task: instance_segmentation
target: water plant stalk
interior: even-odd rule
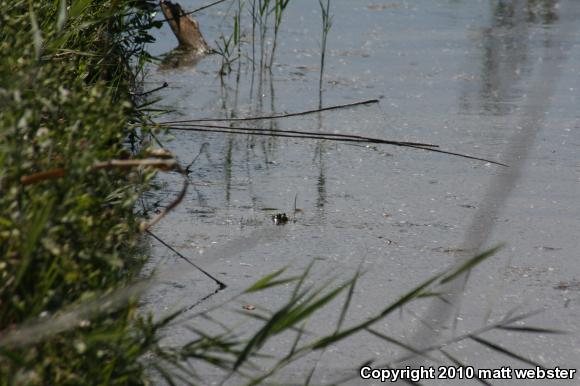
[[[319,0],[319,4],[321,12],[322,29],[321,50],[320,70],[319,79],[319,106],[321,109],[322,105],[323,80],[325,65],[327,44],[327,40],[329,32],[332,26],[332,17],[330,13],[330,0]]]

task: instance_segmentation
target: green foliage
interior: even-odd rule
[[[294,284],[287,302],[272,312],[262,309],[244,314],[262,324],[248,339],[233,331],[210,334],[194,327],[195,316],[188,328],[197,337],[177,349],[159,345],[159,331],[174,321],[180,310],[157,322],[136,312],[140,283],[134,283],[144,260],[139,248],[141,219],[134,212],[135,202],[154,174],[151,169],[94,169],[96,163],[114,159],[139,158],[147,149],[148,118],[136,104],[135,93],[143,63],[149,58],[142,45],[152,40],[148,30],[157,25],[151,18],[156,2],[131,0],[121,1],[58,0],[41,2],[0,0],[0,163],[0,367],[0,386],[35,385],[146,385],[149,381],[145,370],[154,371],[169,384],[204,384],[197,370],[199,364],[210,365],[226,374],[236,372],[244,376],[254,370],[252,361],[265,355],[260,352],[268,341],[288,332],[295,336],[287,354],[274,360],[273,367],[247,380],[250,385],[258,384],[297,359],[360,333],[370,333],[388,343],[407,349],[413,355],[425,356],[432,351],[442,351],[453,363],[461,363],[442,349],[467,338],[510,358],[536,365],[522,355],[478,336],[492,329],[526,333],[559,333],[548,329],[515,325],[527,316],[517,316],[432,347],[418,350],[372,327],[415,300],[437,294],[442,285],[463,275],[497,251],[483,252],[455,268],[424,281],[365,320],[344,326],[360,271],[344,283],[327,282],[306,286],[312,264],[301,276],[283,277],[285,269],[272,273],[248,288],[243,295]],[[274,43],[288,0],[252,1],[251,12],[254,26],[259,24],[261,45],[266,39],[268,14],[274,13]],[[343,297],[337,324],[324,337],[307,333],[307,321],[322,309],[333,305]],[[242,40],[240,2],[231,38],[223,38],[223,54],[231,55]],[[329,2],[319,1],[323,14],[323,56],[330,25]],[[128,149],[127,138],[141,138],[139,149]],[[215,322],[207,312],[196,317]]]
[[[153,1],[2,1],[0,6],[0,194],[0,337],[30,321],[49,318],[66,308],[112,291],[132,278],[144,261],[137,250],[140,220],[134,213],[135,201],[153,172],[90,169],[96,162],[130,157],[124,143],[129,133],[129,120],[138,121],[141,114],[134,106],[132,91],[137,83],[141,65],[147,58],[142,44],[151,40],[148,30],[154,26],[150,15],[155,6]],[[145,384],[144,370],[138,359],[149,346],[153,335],[153,324],[137,317],[135,299],[129,304],[91,320],[80,320],[77,328],[31,345],[13,345],[0,348],[0,385]],[[25,183],[25,178],[47,172],[55,172],[56,177]]]
[[[248,6],[246,6],[246,0],[237,0],[237,8],[234,9],[233,16],[232,30],[225,35],[222,33],[216,43],[216,53],[222,56],[222,63],[220,74],[225,75],[230,73],[232,69],[231,64],[236,61],[240,62],[244,59],[248,59],[252,64],[253,71],[256,69],[255,64],[259,61],[260,71],[272,68],[274,61],[277,45],[278,36],[284,13],[291,0],[251,0]],[[242,22],[243,9],[247,7],[251,22],[251,34],[250,38],[252,50],[251,54],[244,52],[241,47],[244,42],[244,26]],[[260,47],[259,54],[259,60],[256,59],[256,45]],[[271,43],[271,48],[266,47]],[[273,14],[273,18],[269,17]],[[259,27],[259,31],[255,30]]]

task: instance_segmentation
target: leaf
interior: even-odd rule
[[[383,334],[375,330],[370,328],[364,329],[371,334],[381,339],[405,349],[421,357],[434,361],[434,359],[430,357],[425,353],[419,350],[396,339]]]
[[[301,340],[305,330],[305,325],[303,324],[298,330],[292,346],[286,358],[287,359],[291,358],[294,354],[296,352],[296,348],[297,348],[300,341]]]
[[[29,11],[31,22],[35,52],[35,56],[37,60],[40,58],[42,47],[42,38],[41,31],[38,24],[33,8],[32,1],[29,0]]]
[[[234,370],[238,369],[246,360],[255,347],[259,347],[271,334],[271,332],[276,325],[307,292],[304,292],[291,301],[274,314],[272,316],[267,322],[250,340],[246,345],[238,357],[234,366]],[[270,275],[281,274],[281,270]]]
[[[294,299],[297,295],[301,288],[305,280],[308,276],[316,260],[312,260],[308,265],[307,267],[301,276],[297,284],[294,289],[292,294],[291,299]]]
[[[281,275],[288,268],[286,267],[265,276],[260,279],[243,292],[246,293],[256,292],[272,286],[272,280]]]
[[[297,296],[292,298],[287,304],[274,314],[267,322],[252,338],[246,345],[235,364],[233,369],[237,369],[241,364],[245,362],[250,353],[256,349],[262,347],[268,338],[289,329],[293,328],[295,324],[307,318],[317,310],[327,304],[346,288],[351,283],[346,283],[321,297],[317,297],[329,284],[324,284],[316,291],[309,296],[306,300],[302,300],[310,290],[306,290]]]
[[[46,224],[48,222],[54,203],[54,199],[50,199],[50,200],[34,206],[31,208],[31,212],[34,213],[34,217],[30,219],[27,225],[27,230],[24,243],[24,247],[22,253],[22,262],[15,280],[15,286],[19,285],[20,281],[28,268],[33,258],[33,253],[38,246],[40,240]]]
[[[351,282],[347,296],[337,323],[336,331],[339,331],[344,321],[352,299],[352,297],[354,293],[355,286],[361,274],[360,267],[360,265],[354,277]]]
[[[570,334],[566,331],[543,328],[538,327],[518,326],[498,326],[497,329],[505,330],[524,333],[547,334]]]
[[[364,322],[338,333],[322,338],[313,344],[313,348],[314,350],[323,348],[335,342],[343,339],[368,327],[388,315],[393,311],[401,307],[410,301],[416,298],[422,294],[424,289],[430,285],[441,276],[439,275],[435,275],[404,295],[397,301],[393,303],[386,308],[378,315]]]
[[[71,18],[75,18],[79,16],[88,6],[90,4],[91,0],[76,0],[78,1],[74,1],[70,7],[69,11],[69,15]]]
[[[309,304],[306,301],[305,305],[301,305],[296,309],[291,312],[283,323],[281,323],[275,331],[278,333],[283,331],[293,326],[300,321],[304,320],[316,311],[326,305],[331,301],[346,288],[349,284],[347,284],[340,286],[334,290],[329,293],[325,295],[321,298]]]
[[[59,33],[62,30],[65,24],[66,20],[66,13],[67,1],[65,0],[60,0],[59,9],[56,25],[56,29]]]
[[[543,369],[543,366],[535,362],[516,353],[506,349],[494,343],[479,337],[475,336],[470,336],[471,339],[493,350],[508,356],[514,359],[516,359],[535,367],[539,367]]]
[[[500,244],[474,257],[469,259],[463,263],[448,275],[439,282],[442,284],[448,283],[465,272],[471,269],[486,259],[494,254],[504,246]]]

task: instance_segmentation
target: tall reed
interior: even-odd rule
[[[319,0],[319,4],[321,12],[322,30],[321,48],[321,52],[319,84],[319,108],[323,107],[322,106],[323,80],[325,65],[327,44],[327,40],[329,32],[332,26],[332,17],[330,13],[330,0],[326,0],[326,4],[323,0]]]
[[[275,0],[274,9],[274,33],[269,67],[272,68],[274,60],[277,44],[279,30],[283,19],[283,14],[290,0]]]

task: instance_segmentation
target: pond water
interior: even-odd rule
[[[166,82],[169,86],[155,93],[156,108],[172,110],[157,121],[272,115],[378,98],[379,103],[284,119],[247,122],[247,126],[268,129],[350,134],[386,139],[437,144],[443,149],[508,163],[510,168],[421,150],[381,145],[349,144],[320,140],[177,131],[160,139],[189,171],[190,187],[184,201],[153,230],[154,234],[227,286],[225,290],[153,238],[151,266],[169,274],[146,296],[146,307],[161,315],[179,308],[187,309],[167,334],[166,343],[179,346],[196,336],[185,327],[190,323],[209,332],[221,332],[219,325],[193,316],[226,303],[211,313],[212,317],[249,337],[261,323],[239,314],[245,304],[274,311],[288,300],[294,286],[282,286],[229,301],[261,277],[287,266],[289,275],[300,274],[314,261],[307,284],[336,287],[362,269],[365,273],[357,284],[344,326],[368,319],[426,279],[456,263],[471,247],[482,250],[505,242],[505,246],[471,273],[463,297],[453,297],[453,309],[436,300],[422,300],[377,323],[374,330],[420,348],[495,323],[510,312],[544,311],[525,320],[527,325],[571,331],[567,336],[491,331],[482,336],[545,366],[576,369],[580,360],[578,319],[580,315],[579,210],[580,176],[580,66],[579,1],[488,1],[432,0],[395,2],[331,0],[332,26],[329,33],[322,94],[319,89],[322,15],[317,1],[292,0],[284,13],[272,71],[253,71],[249,60],[233,62],[231,74],[219,76],[222,58],[212,54],[195,65],[160,70],[152,66],[144,87],[150,90]],[[345,384],[376,384],[357,377],[360,364],[373,359],[376,366],[409,353],[369,333],[362,332],[323,351],[306,356],[271,378],[283,384],[303,384],[314,366],[313,384],[331,384],[342,377],[355,376]],[[480,368],[529,367],[470,339],[446,347],[447,352],[465,364]],[[195,15],[208,42],[215,48],[221,33],[228,37],[237,3],[225,2]],[[334,331],[344,300],[344,296],[315,315],[308,323],[309,339]],[[158,176],[162,189],[147,197],[149,204],[167,205],[179,192],[182,176],[170,174]],[[158,33],[150,51],[157,55],[169,52],[177,43],[167,24]],[[263,351],[279,357],[289,351],[295,335],[288,333],[274,339]],[[247,9],[242,11],[242,51],[251,56],[251,23]],[[226,375],[211,367],[201,367],[205,384],[219,384]],[[270,216],[283,212],[291,216],[288,225],[274,225]],[[441,323],[437,332],[425,332],[421,325],[436,318]],[[438,353],[432,354],[440,363],[426,361],[423,365],[454,364]],[[186,11],[200,6],[199,1],[181,1]],[[526,384],[530,381],[503,380],[490,383]],[[242,380],[233,376],[225,384],[243,384]],[[272,363],[265,359],[257,366],[266,369]],[[450,381],[432,380],[425,384],[446,384]],[[576,379],[556,383],[578,384]]]

